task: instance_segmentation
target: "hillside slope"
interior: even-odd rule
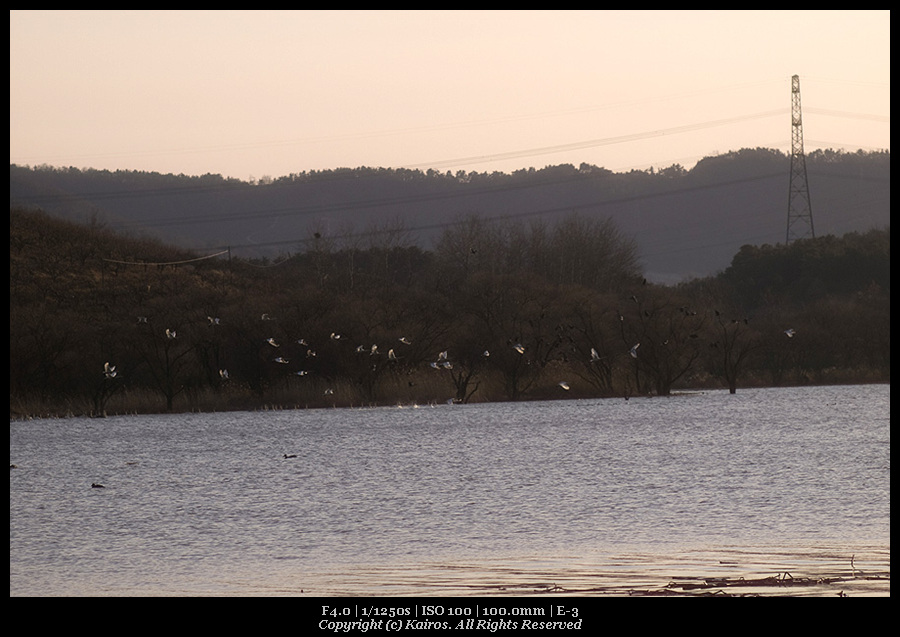
[[[427,249],[445,227],[472,213],[487,218],[552,221],[570,213],[613,219],[625,234],[635,238],[646,276],[655,282],[670,283],[723,271],[741,246],[783,243],[786,229],[789,157],[769,149],[746,149],[700,160],[690,171],[676,165],[660,171],[616,173],[592,165],[564,165],[506,173],[446,173],[377,168],[342,169],[291,175],[263,183],[247,183],[215,175],[191,176],[136,172],[10,166],[10,205],[39,208],[59,218],[102,221],[113,229],[151,236],[194,250],[230,248],[239,256],[267,256],[304,251],[316,233],[344,243],[369,241],[381,234],[402,231],[407,240]],[[846,153],[817,151],[807,157],[812,206],[817,236],[861,232],[890,225],[890,152]]]

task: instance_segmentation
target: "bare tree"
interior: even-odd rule
[[[690,370],[701,355],[702,328],[704,321],[703,314],[687,306],[678,304],[678,300],[672,297],[670,293],[646,286],[625,300],[620,322],[623,356],[627,355],[633,370],[636,390],[642,393],[642,377],[648,377],[657,395],[669,395],[674,384]]]
[[[736,393],[738,380],[752,353],[761,348],[761,342],[758,333],[750,326],[748,318],[727,317],[722,311],[714,309],[711,325],[716,337],[709,344],[711,361],[710,368],[713,373],[721,377],[725,382],[732,394]]]

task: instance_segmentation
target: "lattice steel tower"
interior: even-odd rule
[[[810,201],[803,141],[800,89],[799,76],[795,74],[792,78],[792,144],[786,243],[794,239],[809,237],[815,238],[812,213]]]

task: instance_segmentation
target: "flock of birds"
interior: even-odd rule
[[[430,367],[437,369],[452,369],[453,365],[449,359],[449,355],[447,349],[438,353],[436,360],[429,363]],[[358,345],[355,351],[360,354],[367,353],[371,356],[380,354],[377,343],[370,346]],[[108,379],[115,379],[118,375],[115,366],[106,361],[103,370],[104,377]],[[317,354],[303,337],[295,342],[301,346],[306,347],[306,358],[315,358]],[[596,363],[603,359],[593,346],[590,351],[591,355],[590,362]],[[636,342],[630,349],[628,353],[632,358],[637,359],[640,342]],[[167,340],[177,339],[177,332],[172,329],[166,328],[164,333]],[[278,350],[281,346],[274,337],[269,337],[264,341],[273,348]],[[524,356],[525,346],[518,342],[510,345],[519,354]],[[291,361],[283,356],[277,356],[271,360],[277,364],[286,365]],[[209,326],[220,326],[220,317],[207,316]],[[393,347],[387,350],[387,360],[396,361],[398,357]],[[223,368],[218,370],[219,375],[222,380],[228,380],[230,376],[228,370]],[[332,332],[329,338],[333,341],[340,341],[345,339],[340,333]],[[567,381],[561,381],[556,384],[565,391],[569,391],[571,387]],[[787,338],[793,338],[796,333],[795,329],[789,328],[783,332]],[[397,340],[401,343],[408,346],[413,343],[404,335]],[[298,376],[305,376],[309,374],[310,370],[297,370],[294,374]],[[148,324],[148,318],[144,316],[137,316],[138,323]],[[264,313],[260,316],[262,321],[269,321],[273,320],[268,313]],[[333,389],[326,387],[324,395],[333,395]],[[482,357],[490,357],[490,351],[484,350]],[[637,303],[637,298],[632,295],[632,299]],[[620,313],[619,320],[625,320]],[[715,315],[721,314],[717,310]],[[680,308],[684,312],[686,308]]]
[[[449,359],[449,353],[447,349],[439,352],[435,360],[428,365],[435,369],[452,369],[453,365]],[[118,377],[116,366],[106,361],[103,367],[104,378],[113,379]],[[358,345],[355,351],[360,354],[367,353],[371,356],[379,354],[378,345],[374,344],[370,346]],[[297,344],[308,348],[306,354],[307,358],[313,358],[317,355],[315,350],[311,349],[305,339],[297,339]],[[603,359],[593,346],[590,351],[590,362],[596,363]],[[265,341],[273,350],[281,347],[274,337],[269,337]],[[630,348],[629,355],[633,358],[638,359],[639,341]],[[520,343],[513,343],[512,347],[518,354],[524,355],[526,348]],[[177,339],[177,334],[175,330],[167,328],[164,333],[167,339]],[[391,347],[387,352],[387,360],[398,360],[395,350]],[[287,364],[291,362],[282,356],[277,356],[272,360],[278,364]],[[571,385],[566,381],[561,381],[556,384],[563,390],[570,391]],[[790,328],[782,332],[788,338],[794,338],[797,330]],[[227,369],[219,369],[219,375],[224,381],[230,377]],[[334,332],[330,334],[331,341],[338,341],[343,340],[343,336]],[[216,317],[208,317],[209,325],[220,325],[220,319]],[[406,337],[401,337],[397,341],[408,346],[413,343]],[[310,374],[308,370],[298,370],[295,374],[301,377]],[[95,489],[104,489],[104,484],[92,483],[91,487]],[[138,317],[138,323],[147,323],[147,317]],[[284,459],[296,458],[296,454],[284,454]],[[331,396],[334,392],[332,388],[327,388],[324,393]],[[486,349],[481,356],[489,358],[490,352]],[[262,314],[262,320],[271,320],[268,314]],[[11,464],[11,469],[16,466]]]

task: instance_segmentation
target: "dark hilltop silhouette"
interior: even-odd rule
[[[10,166],[10,206],[40,209],[54,216],[84,222],[95,221],[119,231],[155,238],[200,252],[230,247],[233,256],[259,258],[307,250],[315,243],[366,244],[374,232],[383,236],[402,233],[417,246],[429,250],[447,226],[473,214],[486,219],[554,222],[574,212],[588,218],[611,219],[624,234],[634,238],[644,275],[656,284],[712,275],[726,268],[741,245],[773,244],[785,241],[790,165],[789,154],[757,147],[704,158],[688,171],[677,164],[663,169],[617,173],[589,164],[529,168],[511,173],[446,172],[364,167],[314,171],[248,182],[213,175],[191,176],[140,172]],[[855,152],[817,151],[807,154],[808,177],[817,235],[859,232],[890,225],[890,152]]]

